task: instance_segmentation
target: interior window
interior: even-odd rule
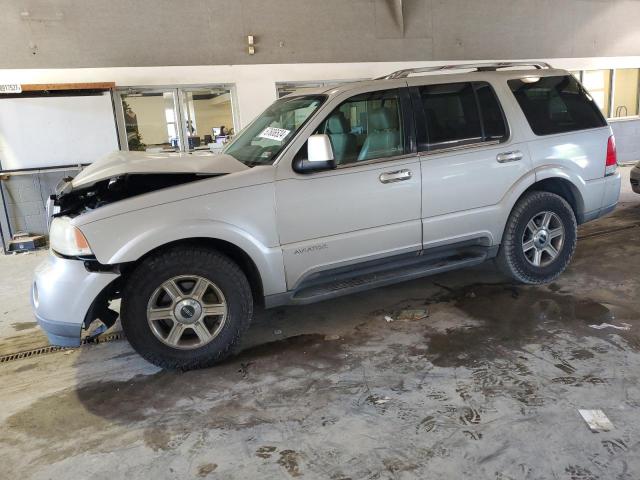
[[[589,93],[605,117],[609,117],[609,109],[611,85],[611,70],[587,70],[583,72],[582,79],[582,84]]]
[[[621,117],[634,116],[638,115],[638,97],[640,81],[640,69],[619,69],[615,71],[613,117]]]
[[[482,132],[479,114],[472,83],[456,83],[454,84],[428,85],[419,88],[420,94],[425,112],[430,149],[451,147],[459,144],[474,143],[482,140]]]
[[[359,94],[344,102],[333,111],[321,124],[315,133],[327,134],[330,139],[337,164],[346,164],[373,159],[390,157],[404,154],[404,136],[399,92],[396,90]]]

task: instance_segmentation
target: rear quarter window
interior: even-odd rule
[[[596,104],[576,79],[572,75],[543,77],[508,80],[508,84],[526,117],[533,132],[537,135],[547,135],[601,127],[608,125]]]

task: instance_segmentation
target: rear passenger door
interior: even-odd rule
[[[532,168],[526,144],[512,141],[507,120],[493,87],[488,82],[453,82],[411,86],[412,99],[416,113],[416,132],[421,161],[422,185],[423,248],[472,240],[487,246],[499,243],[497,238],[504,222],[504,206],[499,205],[514,184]]]

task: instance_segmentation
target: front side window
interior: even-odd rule
[[[239,161],[249,166],[266,165],[271,165],[285,146],[325,100],[325,96],[319,95],[287,97],[278,100],[268,108],[248,126],[238,134],[237,138],[224,149],[223,153],[230,155]]]
[[[428,150],[435,150],[479,143],[485,141],[501,140],[507,137],[507,129],[501,107],[491,86],[484,82],[428,85],[419,87],[419,93],[424,111],[427,131]]]
[[[398,90],[389,90],[356,95],[339,105],[321,124],[315,133],[328,135],[332,145],[335,160],[338,165],[397,156],[405,153],[405,143],[400,94]]]
[[[516,98],[531,127],[532,131],[537,135],[546,135],[606,126],[606,122],[594,100],[586,92],[577,80],[571,75],[564,76],[536,77],[509,80],[508,84]]]

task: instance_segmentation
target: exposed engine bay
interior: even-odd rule
[[[71,189],[71,179],[66,177],[56,190],[56,195],[52,195],[51,199],[55,207],[54,216],[75,216],[111,203],[147,193],[212,177],[218,176],[221,174],[181,173],[128,173],[99,181],[89,186]]]

